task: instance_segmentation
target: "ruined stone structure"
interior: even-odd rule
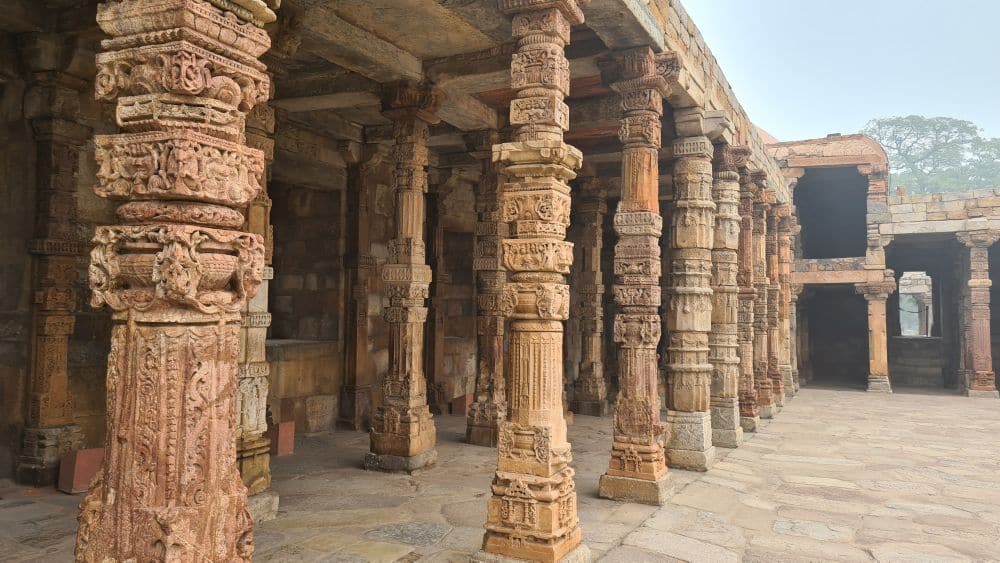
[[[767,418],[776,418],[804,383],[833,381],[881,392],[929,381],[982,397],[997,397],[990,334],[1000,331],[990,308],[1000,218],[1000,192],[890,197],[885,153],[872,140],[856,135],[777,144],[752,124],[681,3],[664,0],[310,1],[300,0],[18,0],[0,15],[0,32],[19,64],[0,64],[5,125],[3,193],[0,322],[0,421],[13,439],[0,445],[0,476],[38,485],[51,484],[63,454],[104,444],[104,466],[82,505],[77,553],[80,561],[249,560],[253,554],[253,522],[274,511],[269,454],[277,426],[294,424],[297,432],[368,432],[371,450],[359,466],[381,471],[437,470],[435,416],[464,416],[468,446],[497,447],[497,466],[489,492],[481,561],[586,560],[566,412],[606,419],[608,467],[598,486],[601,497],[659,505],[670,501],[673,468],[709,472],[721,448],[735,448]],[[901,337],[896,289],[904,272],[927,272],[932,323],[923,339]],[[932,373],[914,373],[913,354],[939,367]]]

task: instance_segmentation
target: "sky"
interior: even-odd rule
[[[912,114],[960,118],[976,123],[987,137],[1000,137],[1000,3],[995,0],[681,0],[685,8],[701,32],[752,121],[782,141],[821,137],[831,133],[854,134],[873,118]]]

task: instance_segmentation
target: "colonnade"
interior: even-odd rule
[[[97,23],[109,35],[98,58],[97,96],[116,105],[120,134],[95,137],[99,196],[117,201],[120,224],[97,228],[90,269],[93,305],[110,307],[114,321],[108,372],[108,436],[103,470],[81,507],[77,554],[81,560],[249,560],[253,554],[252,523],[238,466],[261,462],[263,401],[237,408],[238,385],[258,389],[267,376],[258,346],[240,355],[240,343],[261,341],[270,317],[252,299],[265,278],[267,224],[266,151],[248,147],[247,116],[270,97],[270,81],[259,59],[271,43],[262,27],[276,16],[263,0],[167,1],[121,0],[100,5]],[[609,462],[599,490],[607,498],[663,505],[672,490],[667,466],[706,471],[714,464],[716,447],[737,447],[759,418],[773,417],[797,389],[788,276],[795,219],[764,173],[750,166],[750,150],[734,143],[733,124],[725,114],[700,107],[673,107],[672,130],[662,134],[664,102],[681,69],[676,57],[643,47],[617,53],[612,89],[621,97],[622,185],[612,224],[617,237],[613,260],[614,342],[617,347],[618,397],[609,397],[604,368],[602,229],[609,212],[599,185],[580,194],[594,232],[585,239],[584,359],[574,404],[580,412],[602,415],[613,409]],[[477,191],[476,253],[479,371],[467,435],[469,442],[498,446],[498,463],[489,500],[482,561],[503,558],[548,561],[585,559],[563,401],[563,323],[569,316],[573,244],[565,240],[573,200],[570,187],[584,156],[563,140],[569,124],[570,67],[565,54],[572,26],[585,20],[577,0],[499,0],[499,9],[510,17],[516,46],[511,65],[510,139],[489,130],[468,138],[484,174]],[[437,121],[442,95],[432,84],[407,82],[387,89],[383,113],[394,124],[392,153],[395,227],[388,263],[379,271],[389,300],[383,315],[390,328],[388,374],[376,385],[380,400],[374,412],[367,469],[409,472],[435,463],[436,434],[424,374],[424,332],[432,270],[427,262],[424,232],[429,130]],[[363,228],[352,239],[352,299],[359,302],[369,276]],[[668,138],[674,200],[666,226],[659,209],[661,139]],[[661,418],[659,344],[665,338],[667,420]],[[348,400],[342,423],[357,426],[363,405]],[[364,312],[355,301],[349,329],[364,337]],[[348,378],[365,370],[361,353],[348,350]],[[267,120],[249,120],[258,136],[268,132]],[[344,392],[354,393],[362,382],[350,380]],[[665,235],[668,271],[662,272]]]

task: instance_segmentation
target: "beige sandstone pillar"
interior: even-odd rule
[[[779,291],[780,300],[779,313],[779,331],[780,343],[778,368],[782,378],[784,391],[787,399],[795,396],[797,392],[794,375],[792,331],[792,318],[794,314],[790,282],[793,259],[792,240],[799,230],[791,203],[785,203],[778,207],[778,227]]]
[[[580,193],[574,206],[574,215],[581,224],[582,239],[578,243],[581,259],[577,265],[579,269],[578,284],[573,290],[578,295],[581,338],[581,357],[578,376],[574,384],[574,396],[571,409],[574,413],[602,417],[609,414],[608,390],[604,372],[605,335],[604,330],[604,299],[605,289],[601,259],[605,218],[608,212],[605,189],[598,178],[586,178],[580,182]]]
[[[369,178],[372,169],[381,164],[387,155],[381,145],[370,145],[355,151],[342,151],[349,155],[358,155],[350,163],[346,196],[348,213],[345,261],[347,272],[346,346],[344,380],[341,390],[337,428],[362,432],[370,427],[372,416],[373,369],[369,352],[369,320],[368,313],[371,278],[375,269],[375,260],[371,253],[370,236],[374,191]]]
[[[868,391],[873,392],[891,393],[891,388],[888,369],[887,322],[887,312],[886,303],[890,294],[896,290],[895,278],[891,270],[887,270],[883,281],[856,284],[856,291],[866,299],[868,311],[869,360]]]
[[[710,360],[713,366],[711,399],[712,439],[715,446],[733,448],[737,447],[744,441],[739,404],[740,368],[740,345],[738,332],[739,296],[738,276],[741,217],[739,213],[740,195],[739,168],[744,166],[750,152],[748,148],[717,144],[715,148],[713,198],[717,206],[712,257],[712,287],[713,293],[712,330],[709,336]]]
[[[511,322],[508,360],[510,379],[508,417],[499,428],[498,464],[489,501],[483,550],[473,558],[479,561],[529,560],[547,562],[588,560],[590,551],[581,543],[571,451],[563,411],[563,323],[569,312],[569,287],[564,283],[572,262],[572,245],[564,240],[570,213],[570,190],[567,183],[583,163],[580,151],[564,143],[563,134],[568,128],[569,65],[565,55],[572,25],[582,24],[584,17],[577,0],[499,0],[500,10],[512,16],[512,34],[518,40],[511,67],[512,87],[516,93],[510,108],[510,123],[515,129],[513,142],[495,145],[493,154],[503,181],[501,190],[504,222],[509,224],[511,236],[502,242],[503,265],[511,275],[501,297]]]
[[[778,230],[780,205],[777,204],[776,191],[772,188],[768,188],[766,196],[770,205],[767,215],[767,229],[766,240],[767,268],[769,283],[767,287],[768,364],[767,373],[772,383],[772,394],[776,411],[780,411],[784,404],[785,397],[783,377],[780,368],[780,359],[782,342],[781,337],[781,322],[780,318],[781,302],[779,255]]]
[[[439,121],[435,114],[442,101],[441,93],[426,84],[403,83],[395,86],[389,93],[384,114],[393,121],[395,142],[392,154],[394,164],[393,185],[395,196],[395,237],[390,243],[390,257],[381,274],[390,301],[384,316],[390,327],[388,371],[381,382],[381,403],[374,415],[371,433],[371,451],[365,456],[365,468],[372,470],[409,472],[433,464],[436,460],[436,430],[428,406],[427,383],[424,370],[424,331],[428,313],[426,305],[432,276],[431,268],[427,265],[424,238],[429,126]]]
[[[802,284],[790,284],[790,361],[794,388],[796,393],[800,390],[801,384],[799,374],[799,343],[800,339],[799,330],[799,319],[798,300],[804,288]]]
[[[755,248],[756,234],[754,228],[754,205],[757,189],[749,169],[740,167],[740,197],[739,210],[741,222],[739,236],[739,245],[737,279],[739,288],[738,301],[738,333],[740,368],[739,392],[740,424],[745,432],[755,432],[759,426],[760,412],[755,375],[755,318],[756,292],[754,283],[755,269]]]
[[[622,163],[622,195],[614,219],[614,226],[618,236],[614,258],[615,285],[613,289],[617,308],[614,323],[614,340],[618,346],[618,368],[619,392],[614,408],[612,453],[608,469],[601,478],[599,494],[603,497],[658,505],[665,503],[673,488],[667,474],[664,446],[665,425],[660,420],[657,350],[661,336],[660,239],[662,232],[662,219],[659,213],[659,155],[663,99],[668,93],[669,66],[647,46],[627,51],[620,56],[621,80],[611,85],[621,96],[623,114],[619,136],[623,144]]]
[[[709,335],[712,323],[712,298],[711,279],[715,205],[712,200],[713,172],[712,168],[713,146],[706,134],[704,111],[699,108],[675,110],[674,114],[678,137],[672,146],[675,211],[672,217],[672,250],[670,258],[670,274],[669,305],[666,312],[669,330],[667,375],[670,392],[667,420],[669,426],[668,459],[671,466],[685,469],[705,471],[714,463],[716,453],[712,441],[710,402],[712,366],[709,360]]]
[[[965,259],[968,274],[967,287],[963,293],[964,320],[962,330],[962,347],[961,354],[965,357],[963,378],[966,386],[966,395],[974,397],[1000,397],[997,388],[992,358],[990,302],[990,290],[992,283],[989,274],[989,249],[1000,237],[1000,232],[987,230],[976,230],[958,233],[958,239],[967,249],[968,253]]]
[[[265,154],[265,171],[262,189],[247,210],[247,220],[243,230],[262,236],[265,248],[265,263],[264,276],[256,296],[246,301],[242,313],[237,389],[237,460],[242,478],[249,495],[258,495],[265,492],[271,484],[270,459],[270,439],[266,437],[270,366],[266,358],[266,344],[267,330],[271,323],[271,315],[268,311],[268,285],[273,276],[273,230],[270,221],[272,203],[267,193],[270,166],[274,159],[274,112],[267,104],[260,104],[247,117],[247,144]],[[273,519],[277,509],[277,495],[273,491],[250,500],[251,511],[257,521]]]
[[[259,0],[145,2],[125,0],[98,5],[98,25],[110,35],[97,59],[96,94],[100,100],[117,101],[117,120],[123,134],[97,136],[94,142],[98,168],[96,194],[123,202],[116,211],[123,224],[97,227],[89,272],[93,306],[109,306],[114,323],[108,362],[107,438],[103,468],[81,506],[76,554],[79,561],[249,561],[253,553],[253,524],[236,461],[236,403],[241,310],[260,285],[264,267],[263,237],[245,232],[244,210],[261,193],[265,154],[244,144],[245,114],[269,98],[270,81],[258,59],[271,43],[262,25],[275,19],[274,13]]]
[[[763,171],[755,171],[752,176],[756,189],[753,217],[754,274],[753,279],[755,290],[754,315],[754,378],[757,392],[760,417],[767,419],[773,417],[777,409],[773,393],[773,381],[769,376],[769,342],[770,338],[769,317],[769,292],[770,280],[768,276],[767,240],[768,226],[767,217],[772,203],[768,199],[767,178]]]
[[[484,131],[472,137],[468,142],[475,158],[481,162],[482,174],[475,190],[476,207],[478,216],[473,267],[476,272],[478,370],[477,374],[475,400],[467,414],[466,438],[469,443],[484,446],[497,446],[499,424],[506,418],[507,404],[504,355],[506,336],[504,312],[510,312],[511,307],[502,302],[507,275],[501,259],[501,246],[508,233],[507,225],[501,219],[500,187],[498,182],[496,165],[492,162],[492,147],[500,140],[496,131]]]
[[[93,133],[90,128],[75,122],[81,91],[86,88],[86,82],[60,70],[52,71],[53,62],[47,56],[69,58],[51,43],[63,44],[66,38],[42,35],[31,35],[22,38],[23,60],[34,77],[25,96],[27,117],[30,121],[36,144],[36,204],[34,236],[30,243],[34,297],[32,305],[32,336],[28,380],[28,402],[22,448],[16,463],[16,475],[19,482],[36,486],[50,486],[57,480],[59,461],[62,455],[82,447],[84,438],[82,430],[74,421],[74,402],[69,388],[68,365],[69,339],[75,327],[77,260],[87,246],[79,239],[76,195],[78,166],[83,146]]]

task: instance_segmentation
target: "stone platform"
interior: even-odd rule
[[[718,449],[719,460],[707,474],[670,470],[676,491],[664,508],[598,499],[598,479],[606,468],[610,445],[610,420],[581,416],[571,428],[584,541],[595,559],[613,562],[660,561],[801,561],[1000,560],[1000,489],[995,478],[1000,468],[1000,406],[995,402],[950,395],[913,394],[899,388],[894,395],[804,388],[773,421],[761,421],[761,428],[739,450]],[[258,526],[256,562],[343,561],[395,561],[466,562],[481,546],[488,490],[496,459],[493,449],[464,444],[464,418],[438,416],[438,464],[413,476],[368,472],[361,468],[369,437],[364,433],[340,432],[301,438],[294,456],[273,459],[274,486],[281,500],[277,518]],[[0,549],[5,561],[72,561],[75,508],[81,497],[15,486],[4,480],[0,485]]]

